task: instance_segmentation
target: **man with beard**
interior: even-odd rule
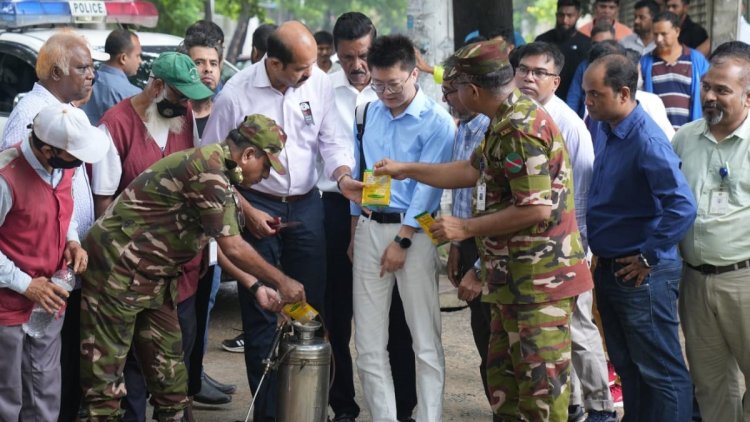
[[[654,36],[652,31],[653,19],[659,12],[659,5],[652,0],[641,0],[634,5],[634,16],[633,27],[634,33],[623,38],[620,42],[623,47],[637,51],[642,55],[651,52],[656,46],[654,42]]]
[[[151,166],[132,181],[97,221],[82,244],[91,251],[82,289],[81,360],[81,381],[86,403],[84,421],[119,421],[121,416],[120,399],[128,393],[121,380],[126,356],[132,343],[146,377],[156,420],[163,422],[182,422],[187,401],[187,375],[180,346],[182,342],[175,304],[177,300],[177,289],[174,284],[183,268],[213,237],[231,263],[242,271],[264,279],[279,289],[279,293],[265,287],[255,279],[238,279],[263,309],[278,311],[285,302],[305,301],[303,286],[268,263],[240,237],[240,217],[235,189],[237,185],[249,186],[269,176],[272,167],[276,172],[287,173],[277,158],[284,146],[286,135],[274,121],[261,115],[251,115],[228,133],[226,142],[174,153]],[[156,85],[173,84],[187,95],[200,99],[205,86],[197,78],[178,82],[173,76],[157,71],[163,79]]]
[[[683,126],[675,135],[673,143],[676,152],[683,161],[682,170],[699,206],[698,217],[679,245],[685,263],[679,298],[679,308],[689,366],[703,420],[736,422],[750,420],[750,404],[746,399],[743,404],[739,381],[750,376],[750,357],[747,352],[750,342],[750,331],[744,321],[750,320],[750,310],[747,305],[750,294],[750,250],[747,218],[750,211],[750,190],[747,158],[750,151],[750,47],[742,42],[734,41],[720,45],[710,57],[711,66],[702,79],[701,97],[704,117]]]
[[[104,159],[92,166],[92,189],[95,196],[97,215],[101,217],[110,204],[132,181],[152,164],[172,153],[194,147],[193,120],[189,100],[204,100],[214,93],[200,81],[198,72],[190,57],[180,53],[168,52],[160,55],[152,64],[152,74],[147,85],[141,93],[121,102],[106,112],[101,118],[100,126],[108,135],[111,145]],[[176,285],[179,291],[178,312],[185,355],[189,357],[195,338],[195,294],[198,283],[201,257],[200,254],[184,266],[184,271]],[[146,401],[146,385],[134,355],[132,352],[128,358],[125,374],[125,382],[128,389],[125,420],[145,421]],[[223,395],[225,403],[232,399],[228,396]]]
[[[323,204],[316,184],[319,178],[316,166],[318,153],[323,158],[325,178],[336,181],[340,192],[350,200],[360,201],[362,184],[351,177],[354,160],[351,141],[352,132],[343,128],[335,103],[335,95],[329,77],[315,66],[318,48],[311,32],[299,21],[284,22],[269,38],[266,58],[244,69],[230,80],[215,100],[214,107],[204,132],[203,143],[218,142],[248,114],[262,113],[282,123],[289,138],[280,160],[291,170],[285,175],[274,173],[267,179],[249,189],[240,189],[248,230],[243,236],[269,261],[278,265],[304,284],[310,305],[319,310],[324,310],[326,272],[326,250],[320,247],[325,238]],[[277,316],[259,308],[246,288],[239,288],[239,294],[243,326],[245,359],[249,384],[254,394],[262,394],[255,409],[254,421],[275,420],[276,377],[273,373],[263,384],[269,393],[267,399],[257,388],[263,372],[263,361],[273,340]],[[280,221],[299,221],[304,224],[278,231],[274,225]]]
[[[619,41],[632,33],[631,29],[617,20],[619,15],[619,0],[595,0],[593,7],[593,17],[592,21],[582,26],[579,30],[585,35],[590,35],[593,28],[600,23],[605,23],[613,26],[615,33],[615,39]]]
[[[565,100],[572,80],[575,72],[581,62],[585,60],[591,47],[591,42],[589,37],[583,34],[576,29],[576,25],[580,15],[580,2],[577,0],[558,0],[556,16],[556,27],[538,36],[535,41],[542,41],[556,45],[564,55],[564,66],[560,73],[560,84],[555,94],[560,98]]]
[[[641,69],[643,81],[643,90],[657,94],[662,100],[666,108],[669,119],[674,129],[678,130],[684,124],[702,117],[702,112],[700,96],[701,78],[708,69],[709,65],[704,56],[698,51],[681,44],[679,40],[680,29],[678,16],[670,12],[664,12],[657,15],[653,21],[653,30],[656,47],[651,53],[643,55],[641,62]]]
[[[586,71],[583,84],[586,95],[586,105],[592,119],[597,121],[595,140],[595,160],[586,213],[589,245],[598,259],[594,275],[596,300],[603,326],[608,355],[622,381],[625,414],[633,420],[644,422],[690,421],[692,408],[692,383],[681,352],[676,304],[682,264],[676,246],[690,227],[696,215],[696,205],[668,139],[635,99],[638,74],[636,66],[622,54],[610,54],[595,60]]]
[[[5,126],[0,149],[6,149],[26,138],[30,132],[28,126],[39,111],[46,106],[59,103],[71,103],[86,99],[91,94],[94,77],[93,54],[97,60],[107,60],[109,56],[90,49],[84,38],[71,30],[62,30],[49,38],[40,49],[36,64],[36,74],[39,80],[12,111]],[[62,385],[77,385],[79,378],[79,329],[80,289],[76,288],[71,292],[62,333],[61,367],[62,371]],[[95,220],[94,205],[87,173],[83,167],[79,167],[73,180],[74,210],[74,218],[78,225],[78,236],[83,238]],[[62,401],[67,404],[61,408],[60,421],[71,421],[75,419],[80,399],[80,392],[74,388],[63,388]]]

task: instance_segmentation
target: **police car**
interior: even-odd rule
[[[158,21],[158,11],[152,3],[136,0],[96,1],[88,0],[74,1],[18,0],[10,2],[0,2],[0,134],[13,107],[25,92],[30,91],[37,80],[34,68],[39,50],[46,40],[62,27],[67,26],[74,27],[75,31],[85,37],[94,50],[103,52],[105,41],[112,29],[91,29],[91,27],[104,28],[106,24],[132,25],[149,28],[155,27]],[[162,52],[175,50],[183,39],[169,34],[136,31],[142,47],[142,63],[138,73],[130,81],[142,87],[146,82],[151,63]],[[222,74],[222,82],[226,80],[238,71],[233,65],[225,63]]]

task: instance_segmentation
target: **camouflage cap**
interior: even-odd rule
[[[244,120],[237,128],[240,134],[251,143],[256,146],[265,151],[273,168],[279,175],[286,175],[286,170],[279,158],[279,154],[283,150],[287,137],[284,131],[274,120],[259,114],[247,115]]]
[[[450,68],[445,69],[444,79],[454,79],[463,73],[478,76],[484,75],[503,68],[510,65],[509,58],[509,46],[505,41],[493,39],[470,44],[458,50],[453,54],[454,60],[454,65]]]

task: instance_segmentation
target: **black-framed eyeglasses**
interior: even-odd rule
[[[406,82],[413,76],[411,72],[410,75],[404,80],[402,82],[390,83],[371,82],[370,86],[376,94],[381,94],[387,91],[392,94],[400,94],[403,90]]]
[[[516,71],[520,76],[524,77],[531,73],[535,79],[544,79],[548,77],[555,77],[560,75],[553,73],[549,72],[544,69],[536,68],[532,69],[523,65],[519,65],[516,69]]]
[[[455,89],[450,89],[448,90],[444,88],[442,88],[442,93],[444,97],[446,97],[452,94],[457,92],[459,90]]]

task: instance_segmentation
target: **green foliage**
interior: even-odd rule
[[[337,17],[343,13],[350,11],[360,11],[371,18],[378,29],[379,33],[386,34],[397,28],[405,28],[406,10],[407,0],[280,0],[283,13],[285,19],[297,19],[303,22],[314,32],[321,29],[331,31]]]
[[[153,31],[183,36],[186,28],[197,20],[204,18],[207,0],[152,0],[159,12],[159,21],[157,26]],[[265,16],[265,9],[259,6],[259,0],[219,0],[215,2],[215,13],[237,19],[244,3],[249,7],[249,16],[258,16],[262,21]]]
[[[546,27],[553,27],[555,24],[555,19],[557,0],[522,0],[514,2],[514,29],[522,28],[522,20],[526,30],[524,35],[527,40],[533,40],[538,31],[535,29],[539,26]]]

